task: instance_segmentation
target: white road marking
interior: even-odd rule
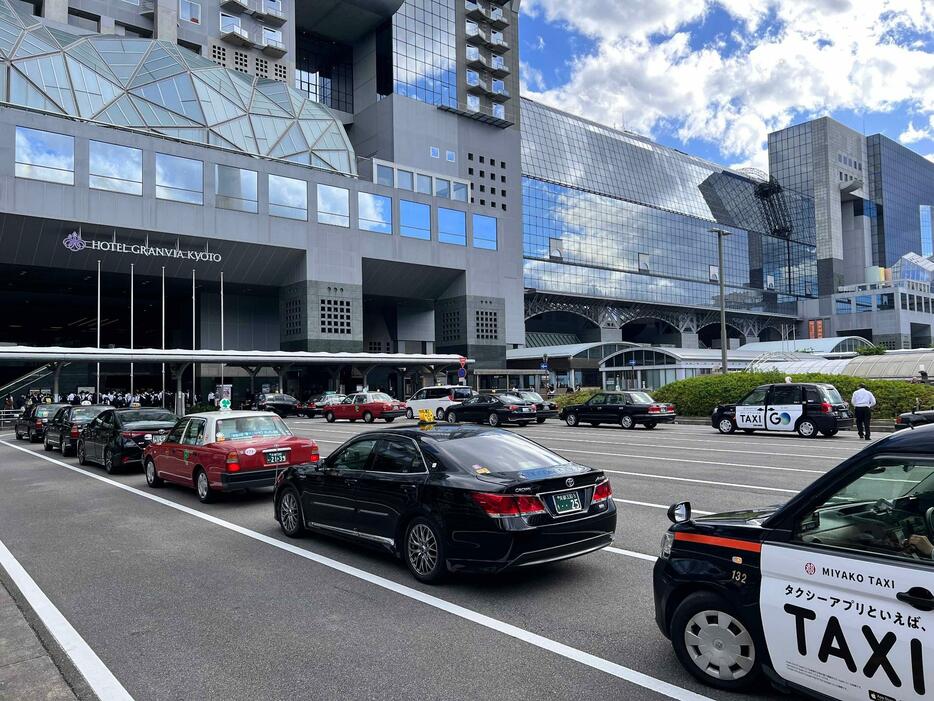
[[[658,559],[656,556],[649,555],[633,551],[618,548],[610,546],[604,548],[604,550],[618,554],[647,561],[654,562]]]
[[[613,497],[615,502],[623,503],[633,505],[663,509],[668,510],[671,505],[658,504],[617,498]],[[692,508],[692,513],[699,515],[710,515],[717,512],[702,511]]]
[[[98,698],[110,701],[134,701],[132,697],[80,635],[54,605],[4,544],[0,540],[0,565],[4,568],[37,615],[85,679]]]
[[[704,480],[663,475],[655,475],[625,471],[615,470],[603,468],[603,472],[655,479],[668,480],[710,485],[721,486],[738,487],[743,489],[756,491],[758,490],[773,491],[792,494],[796,494],[801,490],[785,489],[752,485],[724,482]]]
[[[569,453],[575,453],[608,457],[618,457],[645,460],[650,460],[700,464],[704,465],[749,468],[774,471],[785,471],[818,474],[826,474],[821,470],[772,466],[764,466],[760,465],[718,462],[703,460],[694,460],[683,458],[676,458],[656,456],[626,454],[616,453],[608,453],[596,451],[586,451],[571,449],[564,449],[560,452]]]
[[[570,646],[402,584],[297,546],[141,490],[5,441],[0,441],[4,445],[63,467],[67,469],[221,527],[390,591],[547,651],[678,701],[715,701],[707,697]],[[101,698],[115,699],[130,698],[104,694]],[[643,559],[655,558],[639,553],[632,553]]]

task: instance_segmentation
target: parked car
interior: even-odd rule
[[[264,411],[271,411],[284,418],[290,416],[296,416],[300,415],[298,407],[299,403],[297,399],[290,395],[278,393],[258,394],[256,405],[257,410]]]
[[[824,700],[853,701],[929,699],[934,643],[931,612],[934,608],[934,426],[885,436],[831,470],[782,505],[691,518],[690,502],[673,505],[668,513],[673,524],[662,539],[660,556],[654,567],[655,618],[663,634],[669,638],[679,661],[695,678],[721,690],[738,691],[757,685],[764,677],[796,699],[803,694]]]
[[[934,410],[915,410],[917,411],[907,412],[900,414],[895,418],[894,427],[896,431],[908,428],[915,428],[927,424],[934,423]]]
[[[379,392],[361,392],[346,396],[340,403],[327,406],[324,410],[325,421],[346,420],[353,422],[360,419],[367,423],[371,423],[377,419],[382,419],[389,423],[406,413],[406,405],[392,398],[387,394]]]
[[[275,412],[228,411],[192,414],[179,419],[164,439],[147,445],[143,458],[147,484],[155,489],[168,482],[195,488],[201,502],[210,502],[220,493],[275,485],[276,473],[289,466],[300,464],[314,465],[319,460],[318,445],[312,440],[295,436]]]
[[[316,465],[299,465],[285,470],[277,483],[274,501],[275,516],[286,536],[297,537],[310,529],[381,547],[401,557],[415,578],[424,582],[436,582],[452,571],[494,572],[576,557],[601,549],[612,542],[616,524],[616,510],[609,481],[602,471],[570,462],[559,455],[519,435],[497,428],[433,424],[422,427],[410,426],[358,434]]]
[[[406,402],[407,409],[406,418],[417,418],[421,410],[431,410],[437,420],[444,420],[447,409],[477,394],[473,389],[463,385],[440,385],[419,389]]]
[[[50,451],[56,448],[60,449],[64,457],[74,453],[82,429],[102,412],[112,407],[105,405],[66,405],[59,409],[47,425],[44,440],[44,449]]]
[[[322,415],[325,407],[342,402],[345,399],[346,395],[338,393],[332,392],[313,396],[300,407],[300,412],[308,418],[314,418],[315,416]]]
[[[736,404],[720,405],[713,410],[711,417],[712,426],[725,434],[732,433],[738,428],[749,434],[757,430],[784,432],[797,431],[801,437],[814,438],[819,433],[829,437],[837,434],[839,430],[852,428],[854,419],[848,405],[834,386],[829,384],[801,383],[783,383],[758,386]]]
[[[657,402],[645,391],[614,391],[612,392],[599,392],[583,403],[566,406],[561,410],[560,415],[569,426],[576,426],[583,422],[595,426],[605,423],[615,424],[627,429],[632,429],[641,424],[647,429],[653,429],[660,423],[673,423],[677,417],[674,405],[662,402]]]
[[[81,431],[77,442],[76,451],[79,464],[97,463],[103,466],[109,474],[125,466],[141,463],[144,448],[155,440],[162,440],[179,418],[174,413],[160,408],[125,408],[117,409],[107,408],[87,424]]]
[[[555,418],[559,416],[559,409],[557,404],[553,402],[545,400],[539,393],[531,390],[519,390],[516,395],[525,400],[533,402],[536,407],[536,420],[539,424],[543,423],[550,418]]]
[[[525,426],[536,419],[537,412],[535,403],[512,394],[504,393],[502,394],[479,394],[466,399],[458,404],[450,406],[447,410],[444,418],[451,423],[457,423],[462,421],[486,423],[492,426],[498,426],[504,423],[516,423],[520,426]]]
[[[67,405],[63,404],[35,404],[24,409],[22,415],[14,422],[14,432],[17,440],[27,439],[31,442],[37,442],[43,439],[47,425],[58,410]]]

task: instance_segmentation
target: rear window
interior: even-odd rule
[[[217,440],[238,440],[257,437],[268,437],[289,436],[293,434],[281,419],[271,416],[247,416],[236,418],[217,420],[215,430]]]
[[[41,418],[47,418],[52,416],[59,407],[51,408],[53,407],[40,407],[36,409],[35,416]]]
[[[492,473],[515,473],[538,468],[543,468],[569,464],[569,461],[539,445],[512,433],[496,431],[460,438],[452,438],[438,444],[439,448],[456,465],[473,474],[481,473],[481,467]]]
[[[836,388],[831,386],[832,387],[822,387],[821,390],[825,401],[834,404],[840,404],[844,402],[842,397]]]
[[[393,401],[391,397],[387,394],[383,393],[374,393],[368,396],[368,400],[372,402],[384,402],[388,403]]]
[[[654,402],[654,401],[650,395],[644,392],[630,392],[628,395],[633,403],[638,404],[650,404]]]
[[[173,413],[161,409],[151,410],[143,410],[120,412],[119,417],[121,421],[126,424],[140,422],[169,422],[174,424],[177,418]]]
[[[103,409],[95,407],[77,407],[72,410],[72,420],[90,420],[96,417]]]
[[[455,388],[453,391],[453,397],[456,399],[466,399],[473,396],[473,391],[469,388],[463,387],[461,388]]]
[[[538,393],[529,391],[530,392],[524,392],[520,395],[526,399],[535,402],[543,402],[543,399]]]
[[[526,401],[521,398],[515,395],[509,394],[501,394],[499,395],[494,395],[497,397],[504,403],[520,403]]]

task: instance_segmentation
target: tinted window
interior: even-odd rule
[[[762,387],[754,390],[738,404],[743,406],[754,405],[764,405],[766,396],[768,392],[768,387]]]
[[[49,418],[54,415],[55,410],[51,407],[43,407],[36,408],[35,416],[39,418]]]
[[[821,390],[824,397],[824,400],[834,404],[839,404],[844,402],[838,390],[834,387],[822,387]]]
[[[205,420],[193,419],[189,423],[187,428],[183,436],[182,443],[188,445],[201,445],[203,441],[205,425]]]
[[[349,470],[363,470],[376,443],[376,439],[364,439],[356,442],[348,446],[337,455],[330,463],[330,467],[334,469]]]
[[[71,419],[74,421],[87,421],[97,416],[101,410],[96,407],[74,407],[71,412]]]
[[[567,460],[541,446],[512,433],[496,431],[444,441],[439,447],[450,459],[452,463],[475,475],[480,467],[495,473],[510,473],[539,468],[568,464]]]
[[[597,394],[588,400],[587,404],[592,406],[595,405],[602,405],[606,403],[606,395],[602,394]]]
[[[426,468],[415,445],[411,440],[401,439],[380,441],[369,470],[373,471],[395,473],[403,473],[422,472]]]
[[[139,410],[123,412],[119,414],[120,421],[123,425],[138,422],[174,422],[178,418],[172,413],[162,409],[143,409]]]
[[[520,394],[523,398],[535,402],[543,402],[543,398],[539,394],[535,392],[524,392]]]
[[[441,388],[436,388],[428,391],[428,398],[435,399],[446,398],[450,392],[447,389]]]
[[[105,411],[99,418],[101,424],[105,426],[112,426],[114,419],[114,411]]]
[[[801,402],[801,386],[787,384],[785,385],[777,385],[772,388],[771,396],[769,400],[771,404],[795,404]]]
[[[426,398],[427,394],[427,390],[420,390],[411,397],[411,401],[418,401]]]
[[[807,386],[805,389],[805,397],[807,402],[812,403],[819,403],[823,400],[820,392],[817,387],[811,386]]]
[[[166,438],[166,443],[180,443],[184,428],[188,422],[185,418],[177,422]]]
[[[646,393],[642,392],[632,392],[627,395],[632,401],[632,403],[639,404],[652,404],[654,401],[651,396]]]
[[[473,390],[465,387],[460,388],[455,388],[453,391],[453,395],[455,399],[464,399],[469,398],[473,396]]]
[[[366,395],[356,395],[353,399],[353,403],[357,404],[361,404],[366,403],[367,399]]]

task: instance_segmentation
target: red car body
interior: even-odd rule
[[[165,481],[196,488],[202,501],[209,501],[217,492],[236,491],[251,488],[274,486],[278,471],[291,465],[315,463],[319,460],[318,446],[313,440],[293,435],[281,419],[274,412],[229,411],[187,415],[181,418],[162,443],[150,443],[144,451],[143,463],[148,485],[158,487]]]
[[[329,422],[341,419],[352,421],[361,420],[370,423],[377,419],[383,419],[389,424],[396,418],[405,415],[406,403],[392,399],[389,395],[379,392],[361,392],[349,395],[340,403],[325,407],[324,412],[325,419]]]

